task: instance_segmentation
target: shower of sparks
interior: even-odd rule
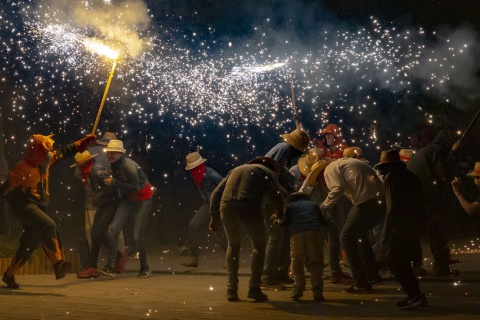
[[[94,39],[86,39],[82,42],[88,50],[97,54],[105,56],[111,59],[117,59],[119,55],[118,52],[110,48],[98,40]]]
[[[35,130],[35,125],[46,122],[56,132],[71,132],[72,126],[80,133],[87,132],[93,121],[101,92],[95,92],[105,84],[104,74],[109,68],[109,62],[90,52],[96,38],[111,49],[102,52],[114,60],[119,53],[124,60],[117,70],[116,83],[109,97],[110,117],[102,126],[114,123],[122,128],[121,135],[127,135],[139,127],[162,123],[166,117],[178,125],[175,136],[201,148],[207,134],[195,135],[195,128],[213,124],[230,132],[220,140],[227,144],[234,140],[244,141],[248,153],[257,155],[253,132],[271,132],[282,133],[293,129],[289,74],[293,75],[297,104],[314,127],[306,128],[314,132],[332,120],[344,128],[344,132],[354,132],[355,143],[361,146],[375,145],[379,139],[376,129],[370,133],[370,127],[381,129],[382,119],[371,119],[370,113],[384,107],[377,94],[388,91],[399,108],[405,108],[412,89],[443,95],[448,84],[458,76],[457,68],[466,63],[462,59],[470,50],[469,44],[447,39],[435,47],[428,47],[434,34],[427,37],[424,30],[398,29],[391,24],[386,27],[373,17],[370,26],[352,30],[322,30],[315,46],[301,52],[286,42],[281,49],[268,47],[270,35],[254,26],[257,33],[242,42],[217,37],[213,27],[203,36],[180,29],[174,17],[163,18],[164,24],[140,33],[146,49],[134,57],[124,54],[125,48],[104,34],[93,34],[91,29],[74,27],[54,18],[63,14],[52,9],[47,20],[36,11],[33,1],[19,1],[0,10],[0,22],[2,26],[2,53],[4,65],[0,77],[13,88],[14,94],[9,105],[12,122],[20,120],[27,131]],[[434,120],[421,107],[411,106],[412,112],[424,116],[426,122]],[[361,128],[349,127],[348,118],[365,120]],[[18,14],[12,16],[11,7],[17,8]],[[233,155],[229,162],[236,162],[239,155]],[[145,138],[151,143],[155,136]],[[435,51],[439,47],[449,49]],[[11,134],[13,142],[16,134]],[[120,20],[112,23],[122,24]]]

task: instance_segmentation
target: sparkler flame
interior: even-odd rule
[[[118,52],[112,49],[99,41],[100,40],[87,38],[87,39],[83,40],[83,43],[86,48],[90,51],[97,54],[105,56],[111,59],[115,60],[118,58],[119,54]]]

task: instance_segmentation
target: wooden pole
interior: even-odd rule
[[[101,115],[107,96],[108,92],[113,76],[117,61],[115,59],[107,82],[107,84],[104,93],[97,115],[91,134],[95,134]]]
[[[460,145],[463,139],[464,139],[468,132],[479,117],[480,115],[480,111],[479,111],[472,120],[469,124],[465,131],[464,132],[459,140],[453,145],[452,150],[453,151],[455,151]]]

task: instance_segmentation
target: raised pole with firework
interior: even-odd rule
[[[109,88],[111,83],[116,66],[119,54],[115,51],[103,44],[95,40],[88,39],[84,41],[84,45],[90,50],[94,52],[107,57],[113,60],[113,64],[110,73],[102,99],[91,133],[95,134],[101,115],[108,93]]]
[[[479,117],[480,115],[480,111],[478,111],[474,118],[473,118],[464,132],[459,140],[453,145],[452,150],[453,151],[457,150],[460,146],[462,141],[465,137],[473,125]]]
[[[297,129],[301,129],[301,125],[300,125],[298,113],[296,103],[294,91],[293,80],[292,75],[290,70],[289,72],[289,79],[291,91],[292,99],[293,110],[296,128]]]

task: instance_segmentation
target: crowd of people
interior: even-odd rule
[[[207,160],[197,151],[189,153],[184,161],[188,178],[194,183],[202,200],[201,206],[192,214],[183,238],[181,253],[190,256],[182,265],[191,269],[199,266],[199,239],[202,232],[212,231],[218,244],[226,253],[227,300],[238,301],[238,275],[242,228],[249,235],[253,249],[249,287],[247,297],[257,301],[266,301],[269,297],[261,290],[267,288],[285,291],[287,283],[293,285],[291,299],[300,300],[306,289],[305,268],[311,273],[311,290],[315,301],[323,302],[323,269],[329,265],[331,284],[345,286],[342,291],[347,294],[367,294],[383,282],[380,270],[387,267],[402,287],[407,296],[397,303],[398,308],[408,309],[424,306],[428,303],[416,277],[427,273],[422,265],[421,234],[427,235],[434,260],[432,274],[438,276],[455,275],[459,272],[450,268],[447,214],[444,203],[445,193],[453,191],[463,209],[470,215],[480,212],[480,197],[469,203],[463,192],[462,179],[455,177],[449,186],[447,172],[453,143],[445,132],[440,132],[433,142],[417,150],[395,148],[382,151],[379,162],[372,167],[364,157],[360,147],[346,145],[339,126],[330,124],[318,132],[320,139],[312,139],[306,131],[297,129],[281,136],[283,140],[271,148],[267,153],[233,169],[224,177],[205,164]],[[46,213],[49,198],[48,185],[49,169],[56,161],[74,155],[75,176],[81,181],[85,190],[85,238],[81,245],[82,265],[77,278],[114,277],[124,271],[127,257],[123,235],[127,220],[133,232],[133,241],[140,263],[138,278],[148,278],[151,272],[147,258],[146,228],[151,209],[154,190],[142,168],[127,156],[122,141],[109,131],[100,139],[90,135],[55,151],[53,136],[33,135],[29,140],[27,154],[10,172],[8,179],[1,187],[1,193],[11,206],[13,214],[24,226],[18,249],[2,280],[11,289],[19,288],[14,275],[40,245],[51,262],[57,279],[62,279],[72,266],[65,259],[60,234],[55,223]],[[101,246],[106,249],[107,261],[105,266],[99,268],[98,261]],[[470,174],[480,189],[480,161]],[[327,249],[328,264],[324,261],[324,245]],[[350,273],[342,271],[341,264],[348,266]]]

